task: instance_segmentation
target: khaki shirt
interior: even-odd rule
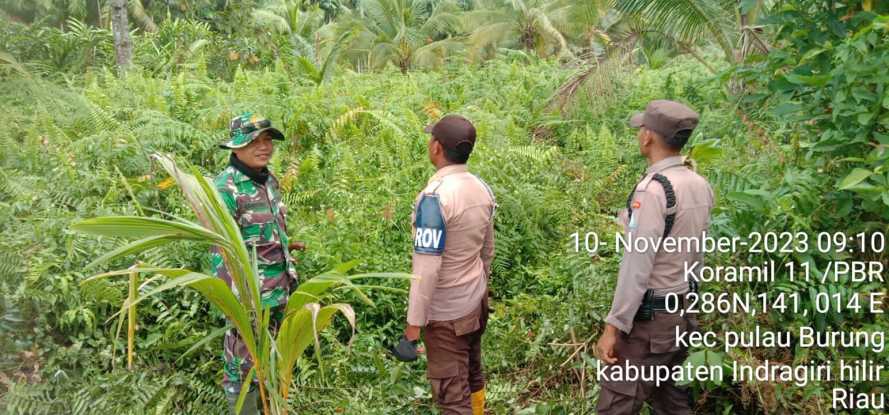
[[[411,282],[407,318],[408,324],[423,327],[429,321],[447,321],[462,317],[476,310],[487,291],[487,282],[494,253],[494,234],[493,221],[495,201],[489,187],[477,177],[468,172],[465,164],[445,166],[436,172],[416,199],[412,219],[412,231],[414,246],[412,273],[419,278]]]
[[[628,221],[626,209],[622,212],[620,218],[625,230],[626,240],[633,238],[644,238],[655,241],[663,237],[667,212],[665,192],[662,185],[651,178],[658,172],[671,182],[676,197],[676,218],[669,237],[701,237],[708,227],[710,211],[714,203],[713,192],[707,180],[685,165],[683,156],[668,157],[648,167],[643,179],[637,185],[631,200],[632,218]],[[698,251],[663,252],[659,250],[650,249],[642,251],[625,252],[622,259],[612,307],[605,321],[628,334],[633,326],[634,317],[648,288],[653,289],[658,297],[673,292],[681,294],[688,291],[689,283],[685,278],[686,263],[690,267],[697,261],[702,262],[703,254]]]

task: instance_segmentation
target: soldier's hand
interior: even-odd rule
[[[305,242],[301,241],[293,241],[295,242],[290,242],[288,246],[288,250],[292,251],[296,250],[303,251],[307,248]]]
[[[598,358],[609,364],[613,364],[617,362],[617,355],[615,351],[615,347],[617,340],[617,331],[616,327],[606,324],[605,330],[599,339],[596,348]]]

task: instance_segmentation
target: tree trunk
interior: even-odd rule
[[[132,53],[132,42],[129,34],[127,8],[127,0],[111,0],[111,10],[112,26],[116,56],[120,72],[124,73],[131,63]]]
[[[99,0],[86,0],[86,10],[87,14],[86,19],[86,23],[94,27],[99,27],[101,24],[100,19]]]

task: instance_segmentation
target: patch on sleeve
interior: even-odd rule
[[[637,212],[641,207],[641,202],[638,200],[634,200],[631,205],[631,209],[629,210],[630,220],[627,227],[631,230],[635,230],[638,226],[638,214],[632,214]]]
[[[629,230],[635,230],[638,226],[638,215],[632,215],[630,219],[628,226]]]
[[[446,235],[446,231],[444,218],[438,195],[432,194],[424,194],[417,205],[416,211],[414,245],[414,252],[422,254],[441,255],[444,250]]]

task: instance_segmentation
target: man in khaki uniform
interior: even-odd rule
[[[488,314],[488,279],[494,254],[494,230],[493,223],[495,203],[492,191],[481,179],[468,172],[466,164],[474,146],[476,135],[474,126],[462,116],[449,115],[425,129],[431,136],[428,145],[428,157],[437,170],[417,198],[413,216],[414,252],[412,270],[419,279],[411,282],[406,328],[402,341],[415,345],[423,328],[428,363],[427,372],[434,400],[444,414],[483,414],[485,381],[481,359],[481,338],[486,326]]]
[[[664,99],[650,102],[644,112],[636,114],[630,119],[630,127],[639,128],[638,139],[641,154],[647,158],[648,166],[644,176],[629,196],[626,210],[621,213],[626,239],[645,238],[655,242],[658,238],[701,237],[707,228],[714,197],[709,183],[686,164],[680,153],[698,122],[699,114],[682,104]],[[702,252],[667,252],[650,250],[625,252],[621,264],[611,311],[606,318],[605,330],[597,344],[598,356],[604,363],[642,367],[662,365],[673,366],[682,364],[687,356],[687,350],[677,345],[676,332],[697,330],[697,323],[693,316],[666,313],[666,298],[669,293],[679,294],[679,305],[683,306],[685,294],[697,288],[697,281],[685,281],[685,265],[702,260]],[[690,397],[687,390],[670,382],[662,383],[657,388],[653,382],[601,380],[601,391],[597,409],[601,415],[639,413],[644,402],[648,402],[656,414],[691,414]]]

